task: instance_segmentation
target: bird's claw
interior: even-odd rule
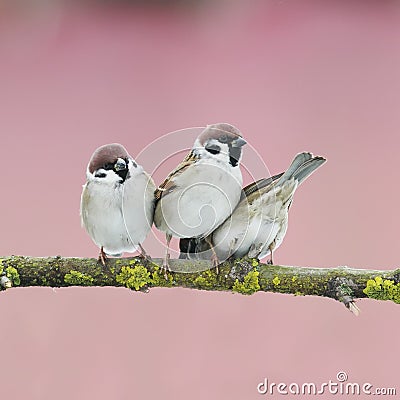
[[[164,259],[161,268],[161,270],[164,271],[164,276],[166,280],[168,280],[168,276],[167,271],[170,272],[171,272],[171,267],[170,269],[169,261],[170,255],[168,254]]]
[[[147,254],[139,253],[139,255],[138,255],[141,259],[147,263],[152,263],[153,261],[151,257]]]

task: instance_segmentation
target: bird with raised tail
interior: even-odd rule
[[[172,237],[185,238],[189,237],[200,238],[206,238],[211,248],[211,257],[212,265],[216,267],[219,263],[211,242],[208,238],[211,233],[228,218],[235,208],[240,200],[242,183],[242,175],[240,169],[240,162],[242,155],[242,148],[246,143],[238,129],[232,125],[225,123],[218,123],[206,127],[197,138],[190,152],[178,167],[173,170],[155,192],[156,203],[154,222],[157,228],[166,233],[167,248],[162,267],[166,271],[169,267],[169,246]]]
[[[132,252],[139,251],[142,256],[147,257],[142,245],[153,223],[154,207],[154,194],[155,186],[153,180],[144,170],[142,166],[138,165],[121,144],[114,143],[102,146],[95,150],[88,165],[86,173],[87,181],[83,188],[80,211],[82,224],[94,242],[100,249],[99,261],[105,266],[107,255],[119,256],[124,252]]]
[[[261,179],[245,187],[239,204],[230,217],[209,236],[208,240],[195,238],[180,240],[181,258],[208,259],[210,252],[208,242],[212,240],[215,252],[219,260],[223,261],[231,257],[238,258],[246,256],[261,259],[270,254],[269,263],[273,264],[273,253],[281,244],[286,234],[288,226],[289,209],[292,203],[294,194],[299,185],[327,160],[322,157],[313,155],[307,152],[297,154],[286,172],[269,178]]]

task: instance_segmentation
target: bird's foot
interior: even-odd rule
[[[360,308],[356,305],[354,301],[350,301],[345,305],[355,316],[359,316],[360,312]]]
[[[161,267],[161,271],[164,271],[164,276],[166,280],[168,280],[168,276],[167,271],[171,272],[171,269],[169,263],[170,256],[171,255],[167,254],[164,259]]]
[[[138,256],[143,260],[149,263],[151,263],[153,261],[151,257],[147,254],[145,250],[142,246],[143,245],[139,244],[140,251]]]

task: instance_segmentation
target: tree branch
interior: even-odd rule
[[[377,270],[355,269],[346,267],[326,268],[316,268],[270,265],[261,263],[254,259],[243,259],[226,262],[220,266],[218,275],[215,270],[206,269],[210,264],[205,261],[181,260],[170,260],[171,267],[176,272],[168,272],[168,280],[160,270],[161,259],[150,261],[137,258],[123,258],[109,259],[106,267],[101,266],[96,259],[52,257],[40,258],[18,256],[0,257],[0,285],[3,289],[13,286],[39,286],[56,287],[79,286],[121,286],[136,290],[146,291],[152,287],[181,287],[194,289],[218,291],[229,291],[245,294],[252,294],[259,291],[298,295],[308,295],[328,297],[340,301],[357,314],[357,308],[354,304],[354,299],[367,297],[382,300],[390,300],[400,304],[400,270]],[[189,269],[200,272],[183,273]]]

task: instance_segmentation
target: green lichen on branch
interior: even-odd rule
[[[13,285],[25,287],[30,286],[62,287],[78,285],[83,286],[123,286],[135,290],[140,290],[157,287],[178,287],[202,290],[235,292],[245,294],[252,294],[258,291],[297,295],[310,295],[328,297],[339,301],[348,306],[357,298],[371,298],[379,300],[391,300],[400,304],[400,270],[369,270],[344,267],[320,268],[285,266],[264,264],[254,259],[245,258],[224,263],[219,266],[219,275],[215,269],[210,269],[210,261],[188,260],[170,260],[171,266],[174,272],[168,272],[166,280],[161,268],[162,260],[157,258],[151,261],[134,258],[108,258],[106,268],[98,263],[97,259],[54,257],[37,258],[20,256],[0,257],[0,278],[3,289],[12,280]]]
[[[376,276],[375,278],[367,281],[367,284],[363,292],[370,298],[378,300],[389,300],[394,302],[400,305],[400,283],[396,283],[392,280],[387,279],[383,279],[382,276]]]
[[[11,266],[5,266],[3,265],[3,261],[4,260],[0,259],[0,276],[2,280],[1,281],[0,289],[11,288],[9,287],[15,286],[19,286],[21,282],[20,281],[20,277],[18,272],[16,268]]]
[[[151,274],[151,286],[156,287],[173,287],[174,283],[173,279],[172,274],[168,274],[166,279],[163,273],[160,273],[161,269],[159,266],[155,265]]]
[[[12,286],[19,286],[20,284],[21,283],[19,274],[16,268],[12,267],[7,267],[6,270],[6,275],[10,280],[12,284]]]
[[[246,276],[244,278],[243,282],[240,282],[239,279],[236,279],[233,286],[232,290],[235,292],[247,295],[250,295],[260,290],[259,279],[258,281],[259,272],[255,269],[252,271],[248,272]]]
[[[133,268],[128,266],[123,266],[120,273],[116,277],[116,282],[130,289],[133,289],[137,291],[153,282],[150,277],[150,273],[147,268],[141,265],[137,265]]]
[[[94,278],[89,275],[80,272],[75,270],[71,270],[69,273],[65,274],[64,279],[65,283],[71,286],[92,286],[94,281]]]
[[[217,275],[216,275],[215,271],[209,270],[208,270],[201,272],[194,280],[194,286],[199,289],[208,290],[210,290],[218,285]]]
[[[273,285],[274,283],[274,286],[278,286],[280,283],[281,282],[279,277],[277,276],[276,275],[272,281]]]

